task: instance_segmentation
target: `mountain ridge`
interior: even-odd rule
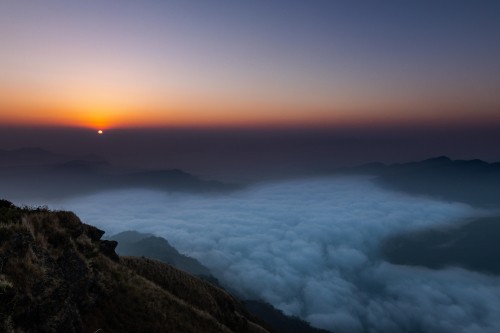
[[[195,259],[184,255],[180,253],[164,238],[150,234],[129,230],[114,235],[109,237],[110,240],[114,240],[118,242],[116,250],[120,255],[127,256],[143,256],[147,258],[164,262],[214,284],[220,286],[219,281],[213,276],[211,271]],[[262,320],[270,327],[277,332],[286,333],[328,333],[328,331],[312,327],[306,322],[297,317],[289,316],[285,315],[281,310],[274,308],[271,304],[258,300],[253,300],[243,299],[242,302],[251,314]]]
[[[500,163],[489,163],[479,159],[465,160],[453,160],[446,156],[440,156],[416,162],[389,164],[373,163],[352,167],[336,169],[334,174],[365,174],[375,176],[374,181],[385,188],[407,192],[412,194],[432,196],[441,199],[461,202],[473,205],[488,207],[494,207],[500,204]]]
[[[53,198],[64,198],[72,196],[92,194],[103,191],[129,189],[148,189],[168,192],[172,191],[195,192],[216,192],[229,191],[240,188],[240,185],[224,183],[214,180],[206,180],[177,168],[163,168],[151,170],[118,167],[114,166],[98,155],[90,154],[79,157],[70,157],[53,153],[38,147],[9,150],[0,150],[0,189],[3,195],[13,199],[20,198],[24,200],[29,193],[30,199]]]
[[[271,332],[246,310],[242,303],[220,288],[161,262],[143,258],[119,258],[115,252],[116,242],[102,239],[103,231],[81,222],[74,213],[61,211],[50,211],[43,207],[36,208],[18,207],[5,200],[0,200],[0,331],[5,332],[126,332],[236,332],[262,333]]]

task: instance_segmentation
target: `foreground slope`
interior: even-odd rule
[[[267,332],[248,313],[238,300],[219,288],[193,277],[186,273],[156,261],[138,258],[119,258],[115,253],[116,242],[101,240],[103,231],[81,222],[72,212],[52,212],[45,209],[31,209],[14,207],[9,201],[0,200],[0,332],[111,332]]]

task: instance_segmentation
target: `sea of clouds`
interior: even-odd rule
[[[465,219],[483,213],[467,205],[440,201],[383,190],[366,178],[336,178],[332,177],[265,183],[228,194],[200,194],[170,193],[142,190],[108,192],[50,204],[51,208],[73,210],[86,222],[102,228],[110,235],[126,230],[136,230],[164,237],[181,252],[194,257],[210,268],[218,279],[245,298],[265,300],[288,314],[298,316],[318,327],[341,332],[500,332],[500,278],[456,268],[433,270],[417,267],[391,265],[382,258],[378,250],[385,237],[397,233],[432,226],[460,223]]]

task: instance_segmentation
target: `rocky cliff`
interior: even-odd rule
[[[236,332],[268,332],[265,328],[251,315],[237,299],[218,287],[158,261],[142,258],[118,257],[115,252],[116,242],[101,239],[104,232],[92,226],[84,224],[71,212],[53,212],[43,208],[19,208],[4,200],[0,200],[0,332]]]

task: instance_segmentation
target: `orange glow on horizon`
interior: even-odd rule
[[[334,103],[323,100],[311,104],[309,100],[304,103],[261,101],[237,98],[227,99],[212,96],[176,95],[164,100],[153,100],[147,103],[137,99],[125,97],[121,100],[113,94],[114,98],[91,94],[85,99],[82,94],[55,101],[54,96],[37,93],[25,95],[0,88],[0,125],[84,127],[95,130],[105,130],[113,128],[195,127],[288,127],[363,126],[367,125],[380,126],[397,126],[402,124],[461,123],[476,122],[483,119],[500,123],[500,116],[494,107],[482,107],[483,111],[473,115],[467,112],[470,106],[460,108],[455,105],[440,105],[434,103],[400,100],[392,101],[371,99],[362,101],[340,101]]]
[[[115,128],[156,128],[165,127],[211,128],[224,127],[247,128],[282,127],[280,128],[308,127],[381,126],[423,125],[428,124],[469,124],[479,122],[483,117],[472,117],[466,114],[455,114],[454,119],[449,119],[445,113],[438,112],[417,117],[413,114],[405,112],[377,112],[373,113],[363,112],[334,111],[326,109],[313,112],[304,112],[300,110],[290,110],[278,108],[274,108],[266,112],[250,112],[241,108],[237,111],[221,108],[217,110],[208,107],[203,112],[186,109],[182,110],[145,110],[141,111],[127,110],[111,110],[101,109],[85,110],[81,108],[73,109],[17,109],[17,112],[3,112],[0,108],[0,124],[19,126],[45,126],[89,128],[98,131],[103,131]],[[489,111],[489,121],[499,123],[500,115]]]

